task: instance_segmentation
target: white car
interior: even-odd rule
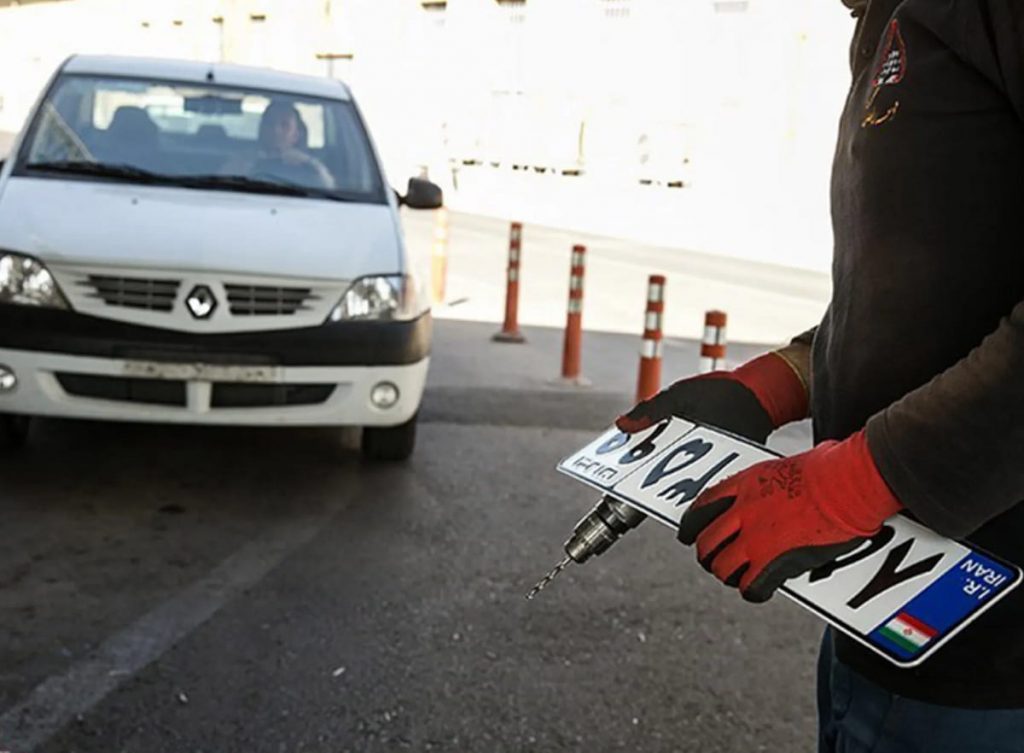
[[[399,204],[428,210],[442,205],[439,187],[413,178],[404,198],[389,189],[378,157],[349,89],[339,81],[236,66],[150,59],[75,56],[57,70],[0,171],[0,445],[15,446],[25,441],[31,416],[200,424],[364,426],[362,452],[372,459],[403,460],[413,451],[418,410],[429,364],[431,319],[423,281],[414,274],[399,223]]]

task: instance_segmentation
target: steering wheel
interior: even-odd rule
[[[302,163],[290,162],[280,157],[275,156],[260,159],[256,164],[256,169],[250,173],[252,178],[310,188],[328,188],[323,177],[312,163]]]

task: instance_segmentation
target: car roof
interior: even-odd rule
[[[298,74],[271,69],[230,64],[144,57],[76,55],[67,60],[62,70],[69,73],[108,76],[121,76],[235,86],[343,100],[351,100],[351,92],[345,84],[335,79]]]

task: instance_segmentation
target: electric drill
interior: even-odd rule
[[[624,502],[605,495],[592,510],[577,523],[571,537],[565,542],[564,549],[567,556],[532,589],[526,597],[531,600],[571,563],[583,564],[592,557],[601,555],[625,534],[639,525],[647,518],[645,514]]]

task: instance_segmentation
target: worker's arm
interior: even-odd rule
[[[903,504],[932,529],[952,537],[964,536],[1024,499],[1024,303],[1020,303],[981,344],[946,371],[871,418],[867,426],[867,441],[881,474]]]

